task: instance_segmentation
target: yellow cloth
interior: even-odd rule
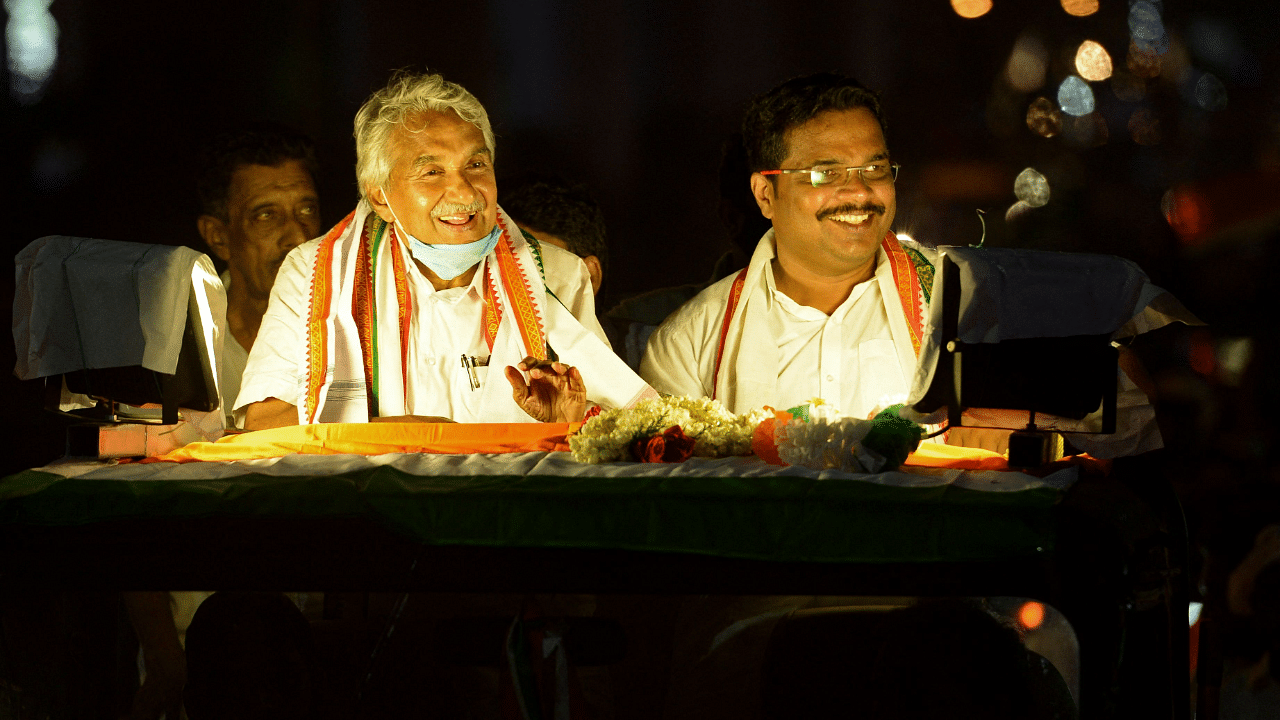
[[[916,451],[910,454],[904,463],[905,466],[954,468],[972,470],[1008,470],[1007,458],[1002,454],[982,449],[931,443],[921,443]]]
[[[525,452],[530,451],[568,451],[567,435],[578,428],[582,423],[381,423],[328,423],[285,427],[226,436],[216,442],[193,443],[165,455],[149,458],[145,462],[229,461],[278,457],[291,454],[349,454],[372,455],[410,452],[452,454]]]
[[[225,436],[216,442],[197,442],[143,462],[231,461],[280,457],[291,454],[329,455],[336,454],[378,455],[387,453],[492,454],[537,451],[569,451],[567,436],[579,428],[581,423],[380,423],[327,423],[285,427]],[[975,470],[1007,470],[1007,459],[1001,454],[979,449],[928,443],[923,443],[903,464],[908,466],[953,468]]]

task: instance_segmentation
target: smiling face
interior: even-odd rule
[[[382,188],[365,188],[371,205],[382,219],[392,224],[397,218],[405,231],[426,244],[464,244],[483,239],[496,225],[496,185],[491,152],[487,149],[482,131],[450,110],[445,112],[428,111],[413,113],[391,135],[387,150],[392,163],[390,177]]]
[[[268,298],[277,273],[284,258],[292,248],[321,234],[318,200],[311,175],[300,160],[287,160],[277,166],[241,165],[233,172],[227,194],[227,216],[225,220],[211,216],[201,217],[200,229],[211,249],[228,264],[233,286],[238,285],[252,297],[263,300]]]
[[[762,213],[773,222],[778,261],[786,268],[803,269],[807,274],[830,279],[856,275],[869,277],[873,273],[877,248],[891,226],[897,206],[893,182],[865,183],[855,171],[846,183],[814,188],[807,173],[778,175],[775,182],[758,173],[751,176],[752,189]],[[889,154],[880,124],[868,109],[826,111],[786,133],[787,154],[780,168],[787,169],[809,168],[817,165],[864,166],[878,160],[888,160]]]

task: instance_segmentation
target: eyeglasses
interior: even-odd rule
[[[840,167],[827,165],[801,169],[784,169],[760,171],[761,175],[770,175],[808,173],[811,184],[815,187],[822,187],[834,185],[844,186],[856,170],[861,181],[869,185],[891,183],[896,182],[900,165],[883,161],[877,161],[865,166]]]

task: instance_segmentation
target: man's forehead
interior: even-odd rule
[[[232,174],[227,196],[232,200],[247,200],[264,193],[278,191],[296,191],[314,194],[314,181],[309,172],[300,160],[290,159],[274,166],[252,164],[243,164],[236,167]]]
[[[408,156],[414,159],[425,155],[429,156],[446,150],[451,153],[464,152],[470,154],[477,150],[487,152],[484,136],[479,127],[459,117],[451,108],[446,111],[425,110],[407,113],[403,122],[397,126],[393,136],[395,147],[401,156]]]
[[[784,136],[786,159],[791,161],[820,162],[827,160],[867,161],[888,158],[888,148],[878,120],[870,110],[860,107],[847,110],[828,110],[795,127],[788,130]]]

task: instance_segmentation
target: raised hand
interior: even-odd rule
[[[579,371],[575,368],[560,362],[550,362],[527,357],[515,366],[506,366],[505,374],[513,389],[513,399],[526,413],[539,422],[563,423],[583,420],[587,405],[585,386]],[[525,382],[522,372],[528,372],[529,382]]]

